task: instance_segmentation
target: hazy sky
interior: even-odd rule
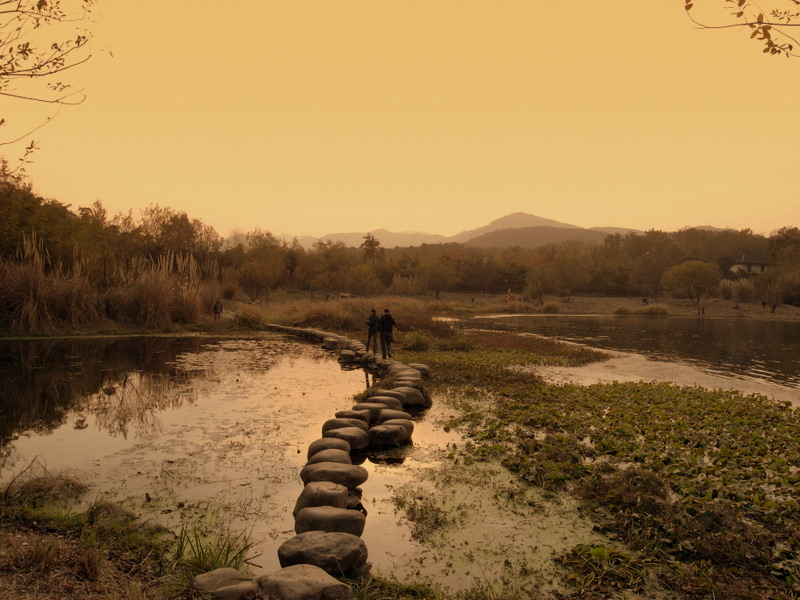
[[[577,225],[669,229],[708,224],[768,232],[785,225],[800,225],[800,179],[796,153],[800,132],[800,60],[766,56],[745,31],[701,31],[687,19],[682,0],[549,0],[99,0],[92,61],[69,76],[89,94],[83,105],[68,108],[33,136],[41,146],[28,170],[37,193],[78,208],[100,200],[111,214],[156,204],[181,210],[215,227],[220,234],[256,229],[300,235],[377,229],[454,234],[519,210]],[[0,108],[9,132],[32,123],[53,109],[3,99]],[[723,0],[696,0],[695,4],[722,4]]]

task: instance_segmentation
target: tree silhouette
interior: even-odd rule
[[[62,73],[87,61],[91,55],[88,49],[90,14],[94,0],[0,0],[0,96],[22,100],[59,105],[80,104],[84,98],[81,90],[76,90],[59,78]],[[0,145],[10,144],[22,139],[52,119],[50,116],[45,122],[33,127],[25,134],[13,140],[3,140]],[[6,122],[5,115],[0,115],[0,126]],[[29,149],[35,149],[33,143]]]
[[[364,255],[367,260],[369,260],[374,267],[377,258],[379,254],[381,245],[380,241],[368,232],[364,237],[364,242],[358,247],[364,250]]]
[[[763,53],[771,55],[798,56],[794,48],[798,45],[797,39],[790,33],[792,28],[800,26],[800,0],[765,0],[757,3],[750,0],[726,0],[720,5],[720,0],[684,0],[685,8],[690,19],[698,26],[704,29],[729,29],[734,28],[751,30],[750,38],[763,43]],[[713,3],[717,10],[710,8]]]

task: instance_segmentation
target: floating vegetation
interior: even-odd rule
[[[426,353],[413,357],[430,365],[434,376],[429,383],[433,393],[451,399],[461,413],[448,423],[466,433],[471,443],[458,449],[462,460],[498,459],[522,480],[555,493],[567,492],[578,497],[602,529],[619,547],[577,546],[562,558],[566,581],[576,589],[578,597],[608,597],[614,589],[640,590],[645,584],[683,598],[797,598],[800,584],[800,415],[787,404],[759,396],[662,383],[615,383],[584,386],[547,384],[533,374],[508,369],[517,360],[526,364],[578,363],[589,358],[578,348],[564,344],[540,361],[537,348],[523,348],[515,335],[473,337],[474,350],[455,353]],[[497,347],[501,336],[507,347]]]

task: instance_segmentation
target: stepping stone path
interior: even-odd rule
[[[350,453],[399,446],[410,443],[414,429],[413,415],[405,410],[409,407],[416,409],[430,407],[430,401],[422,386],[422,380],[431,374],[427,365],[416,363],[407,365],[393,359],[383,359],[370,352],[363,343],[340,335],[311,328],[269,325],[265,329],[290,335],[318,344],[324,349],[338,352],[338,361],[344,366],[364,369],[380,379],[388,387],[375,390],[367,401],[355,404],[352,409],[339,411],[321,425],[322,437],[309,445],[306,464],[299,474],[304,485],[293,510],[296,536],[283,543],[277,551],[281,570],[254,579],[248,578],[235,569],[223,568],[196,576],[193,580],[193,588],[216,600],[248,600],[260,594],[273,600],[352,600],[352,588],[336,578],[351,575],[367,563],[367,546],[360,537],[366,523],[366,512],[361,503],[361,485],[368,479],[368,472],[361,466],[352,464]]]

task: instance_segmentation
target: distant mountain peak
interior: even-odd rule
[[[420,246],[424,244],[458,243],[463,244],[476,239],[476,245],[491,245],[509,243],[516,245],[529,246],[537,243],[535,239],[555,241],[566,239],[580,239],[592,242],[603,239],[601,234],[616,233],[624,233],[636,231],[624,228],[605,227],[588,229],[523,212],[515,212],[494,220],[485,226],[459,233],[448,237],[443,235],[412,231],[392,232],[384,228],[378,228],[368,232],[350,232],[330,233],[319,237],[297,236],[298,243],[307,248],[311,248],[316,241],[323,240],[340,241],[350,247],[359,247],[368,233],[373,236],[386,248]],[[281,234],[278,238],[291,242],[293,237]]]

